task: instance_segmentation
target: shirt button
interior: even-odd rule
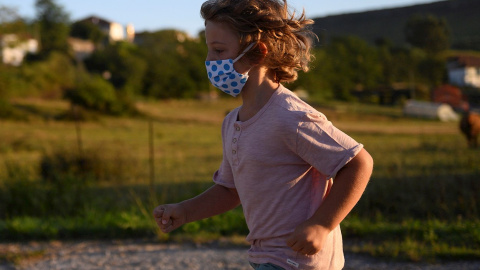
[[[235,155],[236,154],[236,150],[234,150],[231,152]]]
[[[233,138],[232,142],[233,140],[233,143],[235,143],[237,142],[237,138]]]
[[[240,127],[237,126],[236,129],[236,131],[240,131]]]

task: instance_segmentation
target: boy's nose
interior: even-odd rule
[[[205,61],[210,61],[215,60],[210,56],[209,52],[206,57]]]

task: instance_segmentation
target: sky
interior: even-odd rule
[[[93,15],[124,25],[133,24],[136,32],[149,31],[155,31],[165,29],[175,29],[185,31],[195,37],[203,28],[203,21],[200,16],[199,11],[201,4],[206,0],[173,0],[173,1],[161,0],[55,0],[70,16],[71,21],[75,21]],[[307,17],[312,18],[356,12],[413,5],[418,4],[436,2],[433,0],[338,0],[334,1],[330,0],[289,0],[287,3],[298,11],[305,9]],[[0,0],[0,6],[14,7],[20,16],[32,19],[35,17],[35,0]]]

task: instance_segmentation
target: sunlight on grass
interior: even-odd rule
[[[236,99],[222,99],[217,101],[205,102],[189,100],[137,103],[142,115],[130,118],[114,118],[100,115],[79,123],[79,134],[73,121],[54,120],[56,114],[61,114],[70,107],[63,103],[43,101],[17,101],[23,106],[35,107],[31,111],[47,111],[20,121],[2,121],[0,148],[0,240],[111,238],[151,237],[163,241],[191,241],[204,242],[225,237],[240,238],[248,233],[242,212],[239,208],[219,216],[189,224],[169,235],[160,233],[151,215],[156,204],[176,202],[196,195],[212,185],[212,176],[222,160],[221,124],[226,112],[240,105]],[[402,260],[473,259],[480,257],[480,203],[477,198],[480,193],[480,168],[478,164],[479,149],[467,149],[456,123],[445,123],[402,118],[400,108],[392,107],[387,108],[344,104],[334,104],[327,107],[321,107],[332,122],[365,146],[375,160],[375,166],[372,178],[363,197],[342,225],[348,250]],[[150,148],[149,124],[153,127],[153,148]],[[153,174],[150,160],[153,149]]]

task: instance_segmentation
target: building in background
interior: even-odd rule
[[[133,43],[135,38],[135,29],[133,25],[134,24],[127,24],[126,29],[126,40],[129,42]]]
[[[38,52],[39,46],[38,41],[32,38],[22,38],[16,34],[7,34],[0,36],[0,44],[2,63],[14,66],[19,66],[23,61],[25,57],[29,52],[33,54]]]
[[[458,57],[453,57],[448,60],[447,64],[449,83],[461,87],[471,87],[480,88],[480,57],[470,56],[456,56]]]
[[[97,16],[90,16],[76,22],[83,23],[88,23],[98,27],[99,30],[104,33],[106,38],[102,41],[100,45],[105,45],[121,41],[133,42],[135,38],[135,32],[133,24],[129,24],[125,27],[118,23],[109,21],[105,19],[101,18]],[[79,38],[70,37],[68,41],[77,60],[82,61],[93,53],[96,49],[96,45],[100,44],[95,44],[90,40],[86,40]]]
[[[79,20],[79,22],[86,22],[91,23],[97,26],[102,32],[106,34],[109,43],[120,41],[133,41],[135,35],[134,26],[131,24],[129,24],[125,27],[121,24],[104,19],[97,16],[89,16],[89,17]]]
[[[95,51],[95,46],[93,42],[89,40],[85,40],[77,38],[72,37],[68,37],[68,42],[74,54],[74,56],[77,61],[82,61],[89,56]]]

